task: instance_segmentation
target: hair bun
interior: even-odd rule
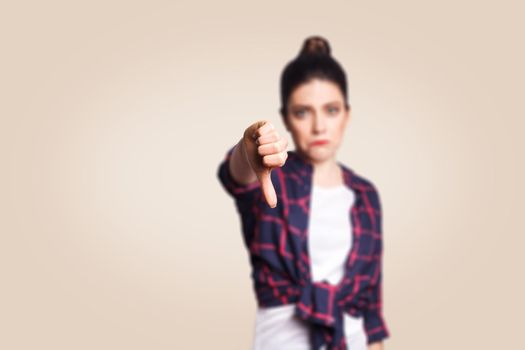
[[[304,42],[301,50],[299,55],[313,54],[330,56],[331,52],[330,46],[327,40],[320,36],[311,36],[306,38]]]

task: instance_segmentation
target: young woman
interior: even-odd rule
[[[248,127],[237,144],[228,150],[218,169],[218,176],[225,189],[234,199],[241,220],[244,243],[249,253],[255,292],[258,304],[252,350],[345,350],[383,350],[383,340],[390,335],[382,314],[381,273],[382,244],[381,207],[378,192],[372,182],[335,159],[350,117],[345,71],[331,55],[329,43],[323,37],[313,36],[306,39],[298,56],[285,67],[281,79],[281,116],[287,131],[291,133],[296,151],[287,151],[288,142],[268,120],[257,121]]]

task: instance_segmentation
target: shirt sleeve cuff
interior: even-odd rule
[[[370,311],[365,314],[365,330],[368,338],[367,343],[369,344],[373,342],[378,342],[390,337],[390,333],[384,320],[380,313],[376,311]]]

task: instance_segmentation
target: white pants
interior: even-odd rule
[[[262,308],[258,308],[255,321],[255,332],[252,346],[252,350],[311,350],[310,338],[308,330],[309,326],[307,322],[295,316],[294,313],[295,304],[287,304],[273,307]],[[352,350],[367,350],[367,339],[362,316],[358,318],[344,313],[343,315],[346,340],[348,348]]]

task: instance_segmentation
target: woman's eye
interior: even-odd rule
[[[298,110],[294,112],[294,115],[300,117],[305,116],[303,115],[307,112],[304,110]]]
[[[336,114],[338,112],[338,108],[336,107],[330,107],[329,109],[329,113],[332,114]]]

